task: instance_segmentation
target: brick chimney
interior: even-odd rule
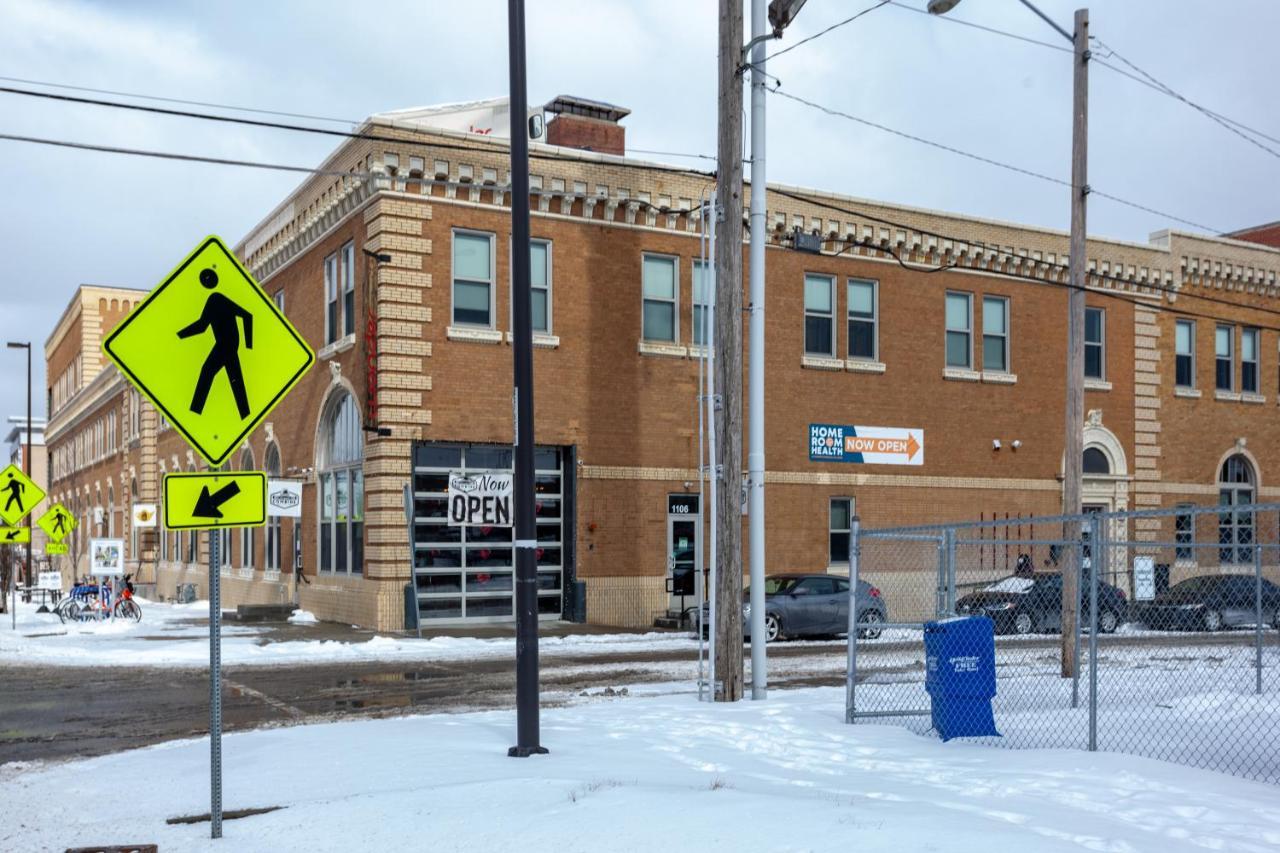
[[[625,155],[625,129],[618,122],[631,112],[627,109],[605,103],[572,96],[561,95],[546,105],[545,111],[556,115],[547,124],[545,141],[549,144],[621,156]]]

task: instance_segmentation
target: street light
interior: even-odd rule
[[[27,357],[27,408],[25,448],[23,454],[23,471],[30,478],[31,468],[31,431],[32,427],[31,404],[32,395],[31,366],[31,342],[7,342],[7,349],[25,349]],[[28,531],[26,546],[26,562],[27,582],[30,586],[31,574],[31,515],[27,514],[26,523]],[[12,626],[16,632],[16,568],[11,565],[10,574],[10,579],[12,610]]]
[[[1063,505],[1065,516],[1078,516],[1082,513],[1081,496],[1083,472],[1084,368],[1083,345],[1087,251],[1086,243],[1087,183],[1088,62],[1090,58],[1087,8],[1075,12],[1074,32],[1068,32],[1028,0],[1019,1],[1073,44],[1073,133],[1072,156],[1068,315],[1067,384],[1065,416]],[[1075,674],[1078,664],[1074,642],[1078,633],[1079,567],[1069,563],[1063,573],[1062,621],[1062,676],[1067,677]],[[929,0],[927,8],[931,14],[943,14],[951,10],[960,0]],[[1069,519],[1064,525],[1063,538],[1071,542],[1080,541],[1080,522]],[[1068,548],[1069,560],[1078,559],[1078,551]]]

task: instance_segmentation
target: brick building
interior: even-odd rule
[[[348,139],[237,245],[239,256],[318,352],[318,363],[230,464],[304,482],[303,517],[260,530],[226,533],[223,593],[227,603],[296,601],[321,617],[390,629],[404,626],[410,553],[417,562],[420,613],[428,620],[511,618],[511,530],[445,526],[441,494],[448,471],[509,469],[512,430],[507,117],[504,101],[374,115],[361,130],[382,139]],[[876,526],[1061,511],[1067,234],[778,185],[770,190],[766,322],[768,564],[771,570],[843,570],[850,513]],[[646,625],[683,601],[667,592],[673,553],[705,553],[705,520],[686,497],[698,491],[696,294],[701,290],[699,203],[713,188],[705,175],[586,148],[626,151],[621,109],[580,99],[558,98],[546,132],[560,144],[531,146],[540,609],[601,624]],[[1267,478],[1280,469],[1275,308],[1280,249],[1171,231],[1143,244],[1103,239],[1089,241],[1085,504],[1119,510],[1280,497]],[[103,363],[98,342],[140,293],[82,287],[48,343],[52,492],[98,528],[123,532],[121,511],[131,500],[155,501],[162,473],[203,467],[178,436]],[[854,424],[923,430],[924,464],[895,466],[810,461],[810,424]],[[129,555],[166,596],[180,583],[205,584],[204,537],[143,530],[129,536]],[[405,522],[402,488],[416,490],[412,542]],[[798,251],[795,230],[818,236],[821,252]],[[84,436],[102,422],[106,444]]]

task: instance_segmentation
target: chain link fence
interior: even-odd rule
[[[850,723],[885,722],[934,735],[924,642],[926,624],[959,616],[987,616],[994,626],[996,690],[992,705],[999,735],[983,741],[1012,748],[1077,748],[1124,752],[1280,784],[1280,504],[1180,507],[1164,510],[1013,519],[938,526],[869,530],[854,524],[851,565],[857,579],[869,583],[886,606],[889,620],[875,631],[861,630],[849,634],[846,717]]]

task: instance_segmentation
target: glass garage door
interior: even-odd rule
[[[445,620],[511,620],[514,615],[514,527],[450,527],[447,522],[447,487],[449,474],[511,473],[513,460],[510,446],[421,443],[414,448],[414,551],[419,611],[423,622]],[[535,452],[535,471],[538,589],[538,613],[545,618],[559,618],[562,612],[564,471],[562,450],[555,448],[538,448]]]

